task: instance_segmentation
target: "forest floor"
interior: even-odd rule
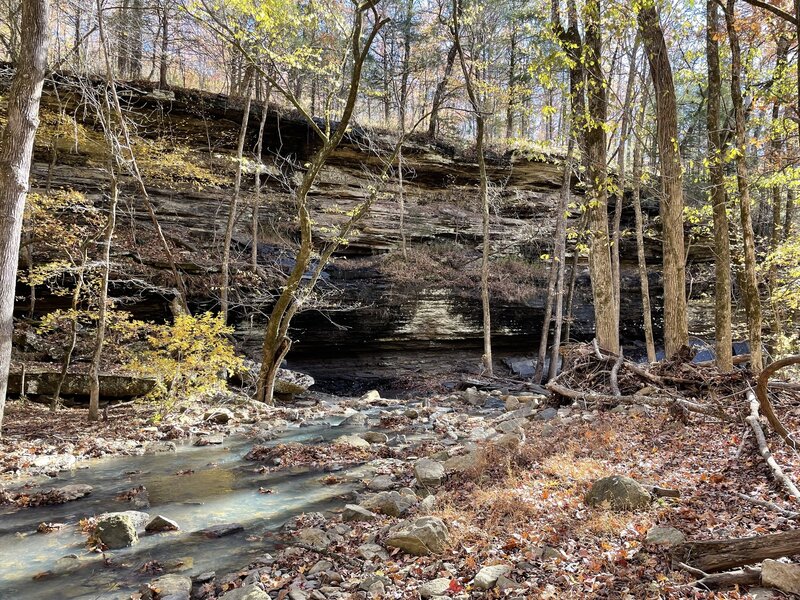
[[[673,565],[669,540],[658,538],[656,527],[672,527],[690,541],[746,537],[793,530],[797,499],[788,498],[773,479],[743,418],[724,420],[701,414],[685,414],[638,404],[609,410],[582,404],[544,408],[543,399],[469,390],[447,396],[433,396],[414,406],[376,396],[322,403],[312,395],[295,406],[271,408],[256,416],[245,402],[223,423],[208,422],[209,407],[196,406],[157,426],[150,424],[152,409],[137,403],[111,408],[109,421],[86,425],[84,410],[61,410],[54,415],[44,406],[28,402],[9,402],[5,434],[0,447],[0,466],[5,480],[64,468],[60,457],[71,455],[78,460],[110,454],[142,453],[148,446],[200,433],[228,432],[244,423],[263,431],[267,423],[299,423],[323,416],[323,403],[335,414],[361,417],[366,428],[379,433],[371,443],[282,444],[256,447],[247,457],[259,469],[275,471],[311,464],[323,473],[322,484],[340,482],[342,465],[365,464],[373,470],[352,500],[370,513],[354,517],[352,504],[324,514],[315,513],[294,517],[278,534],[248,535],[247,542],[271,548],[272,554],[233,573],[194,582],[194,598],[215,598],[243,585],[256,584],[274,598],[296,600],[360,598],[702,598],[787,597],[767,589],[704,589],[693,586],[696,577]],[[631,477],[641,483],[679,491],[679,497],[656,497],[640,510],[617,511],[586,503],[586,493],[598,479],[614,475]],[[396,528],[423,516],[440,518],[449,531],[441,551],[417,557],[386,544]],[[800,457],[773,435],[767,435],[771,449],[789,477],[800,478]],[[421,458],[433,459],[446,468],[439,482],[422,485],[417,469]],[[797,411],[784,404],[780,408],[790,429],[798,429]],[[496,565],[501,576],[484,590],[481,573]],[[730,414],[745,415],[747,408],[739,397],[727,399]],[[154,579],[152,591],[164,583]]]

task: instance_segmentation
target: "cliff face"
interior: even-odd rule
[[[404,151],[406,212],[401,233],[397,181],[391,182],[359,229],[327,270],[312,308],[296,317],[290,366],[308,369],[327,386],[413,385],[462,364],[477,368],[482,336],[478,280],[480,237],[476,161],[452,149],[416,140]],[[232,153],[242,116],[242,106],[223,97],[182,90],[164,93],[129,84],[123,94],[142,141],[161,139],[179,146],[215,176],[198,184],[194,172],[182,173],[180,163],[170,172],[148,178],[148,189],[163,228],[187,280],[193,309],[215,308],[222,238],[231,194]],[[493,334],[499,354],[533,354],[541,331],[547,263],[539,257],[550,252],[562,169],[557,159],[498,156],[490,160],[494,214],[491,229],[493,249],[492,284]],[[269,277],[292,267],[293,207],[289,187],[315,145],[313,134],[301,119],[270,111],[266,123],[263,155],[269,166],[259,214],[259,262]],[[136,316],[155,319],[168,317],[173,284],[147,215],[133,185],[127,180],[114,251],[113,294]],[[368,136],[356,128],[335,153],[311,194],[320,229],[339,223],[363,198],[379,159],[368,148],[387,143],[388,135]],[[234,306],[232,318],[241,347],[255,358],[271,296],[263,281],[254,283],[247,265],[253,236],[250,225],[253,174],[246,177],[234,241]],[[81,190],[96,207],[105,207],[106,174],[103,156],[59,137],[54,161],[46,128],[40,135],[33,172],[34,188],[40,192],[48,180],[52,188]],[[622,325],[624,337],[630,344],[641,338],[641,302],[632,241],[622,243]],[[593,316],[585,261],[580,262],[571,335],[576,339],[592,338]],[[97,135],[96,120],[79,110],[82,94],[65,84],[57,96],[49,89],[43,106],[52,114],[61,108],[79,116],[83,127]],[[650,283],[656,306],[660,305],[659,247],[648,243],[648,255],[654,266]],[[68,299],[39,291],[37,314],[66,303]],[[252,107],[247,148],[254,147],[261,111]],[[175,151],[167,150],[151,170],[155,172],[176,160]],[[405,233],[407,258],[399,251]],[[19,302],[20,315],[28,309],[24,301]],[[21,298],[29,293],[20,285]],[[626,224],[633,216],[624,212]]]

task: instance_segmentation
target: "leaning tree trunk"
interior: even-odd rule
[[[10,365],[13,330],[13,315],[17,269],[24,208],[29,185],[29,175],[34,139],[38,123],[39,106],[46,68],[49,27],[49,2],[45,0],[26,0],[22,5],[21,23],[22,39],[16,71],[8,95],[7,124],[0,138],[0,427],[3,419]]]
[[[713,214],[715,269],[715,295],[716,365],[723,372],[733,371],[731,312],[731,265],[729,231],[724,175],[720,121],[721,78],[719,58],[718,29],[716,0],[707,0],[707,54],[708,76],[707,101],[707,126],[709,146],[709,171],[711,188],[710,192]]]
[[[446,96],[447,84],[452,72],[457,52],[456,46],[452,45],[448,52],[445,65],[445,69],[442,78],[438,83],[433,97],[429,120],[428,136],[432,139],[436,139],[439,121],[439,112]]]
[[[736,176],[740,199],[740,217],[744,250],[743,295],[748,324],[751,360],[751,368],[756,374],[763,368],[761,323],[762,315],[756,270],[755,242],[752,222],[747,153],[745,118],[741,86],[742,68],[741,50],[735,19],[735,7],[734,0],[728,0],[725,14],[731,51],[731,95],[735,121],[736,161]]]
[[[663,32],[653,0],[649,0],[639,9],[638,18],[639,29],[647,53],[655,93],[658,149],[660,158],[662,193],[660,204],[663,234],[664,322],[665,352],[668,358],[672,356],[688,343],[688,320],[685,285],[685,256],[683,220],[684,201],[682,183],[682,165],[678,145],[677,106],[673,76]]]

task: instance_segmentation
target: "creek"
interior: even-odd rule
[[[327,486],[320,482],[322,471],[288,467],[277,471],[259,473],[259,463],[243,460],[254,443],[243,436],[230,436],[222,446],[179,445],[176,453],[103,458],[84,463],[80,468],[37,483],[54,487],[70,484],[88,484],[94,488],[90,496],[65,504],[26,508],[4,508],[0,513],[0,600],[128,599],[142,584],[167,571],[192,576],[214,570],[218,577],[246,566],[253,558],[276,549],[270,534],[295,515],[341,507],[362,478],[358,467],[347,470],[339,483]],[[138,545],[104,554],[88,551],[79,520],[106,512],[130,510],[132,505],[115,497],[139,485],[147,489],[150,506],[139,510],[173,519],[180,525],[180,531],[140,536]],[[267,445],[291,442],[316,443],[365,429],[353,427],[332,427],[340,418],[333,418],[303,427],[288,427]],[[196,532],[212,526],[233,523],[244,525],[244,532],[210,540]],[[37,526],[44,522],[65,524],[58,531],[37,534]],[[145,572],[141,568],[152,560],[166,567],[162,573]]]

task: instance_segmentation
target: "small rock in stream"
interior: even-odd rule
[[[99,518],[97,522],[95,532],[97,537],[104,545],[110,549],[118,549],[128,547],[138,543],[138,535],[132,518],[128,515],[121,513],[114,513]]]
[[[220,538],[244,531],[244,526],[238,523],[232,523],[226,524],[217,525],[198,531],[199,534],[207,538]]]
[[[149,533],[154,533],[172,531],[176,531],[180,529],[179,525],[175,521],[157,514],[145,527],[145,531]]]
[[[140,590],[143,600],[176,600],[189,600],[192,587],[192,582],[190,578],[186,576],[176,575],[164,575],[153,580],[147,585],[142,587]]]

